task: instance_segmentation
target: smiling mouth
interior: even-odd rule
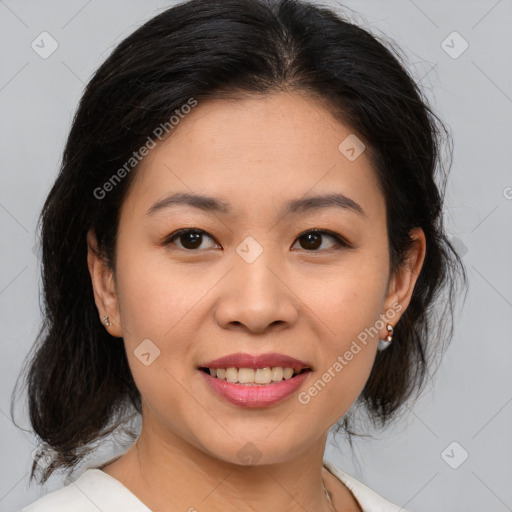
[[[303,373],[310,372],[311,368],[303,368],[299,371],[289,367],[268,367],[253,369],[255,368],[238,368],[234,367],[224,368],[214,368],[200,367],[199,369],[214,378],[235,384],[239,384],[249,386],[257,386],[277,384],[283,381],[292,379]]]

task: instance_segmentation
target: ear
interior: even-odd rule
[[[113,336],[118,337],[122,337],[122,331],[120,321],[118,298],[116,292],[113,272],[108,266],[106,261],[101,256],[98,249],[96,235],[91,228],[87,234],[88,255],[87,260],[93,288],[95,301],[102,325]],[[110,325],[106,326],[103,320],[105,316],[109,316]]]
[[[409,305],[416,282],[422,268],[426,252],[426,241],[424,233],[421,228],[415,228],[410,231],[410,236],[414,241],[407,255],[403,265],[400,266],[391,278],[388,288],[388,293],[385,300],[383,313],[384,319],[388,318],[391,325],[395,326]],[[388,333],[385,325],[380,334],[380,339],[386,339]],[[389,314],[391,311],[395,312],[394,316]]]

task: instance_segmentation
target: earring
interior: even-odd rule
[[[105,316],[103,319],[103,323],[104,322],[106,326],[110,326],[111,323],[109,319],[109,316]]]
[[[379,340],[378,347],[379,352],[388,348],[392,341],[393,336],[394,332],[394,329],[392,325],[388,323],[386,327],[388,332],[386,339],[387,340]]]

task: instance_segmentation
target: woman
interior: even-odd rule
[[[352,416],[357,407],[376,425],[386,425],[422,387],[431,354],[439,355],[441,337],[432,335],[434,304],[450,313],[458,276],[465,278],[463,266],[446,238],[442,222],[443,178],[439,154],[442,126],[397,58],[370,34],[326,8],[290,0],[192,0],[162,12],[121,42],[89,82],[72,125],[59,175],[41,212],[45,325],[27,376],[31,424],[43,443],[41,455],[54,456],[42,474],[43,483],[56,468],[74,468],[96,444],[135,414],[143,418],[137,441],[121,455],[99,467],[90,467],[73,483],[47,495],[22,510],[29,512],[113,510],[152,511],[234,510],[387,511],[402,510],[323,458],[328,430],[336,425],[352,438]]]

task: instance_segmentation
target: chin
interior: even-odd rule
[[[307,450],[310,445],[306,443],[297,435],[287,432],[268,436],[266,429],[264,435],[249,436],[248,434],[238,436],[233,433],[233,438],[226,434],[223,440],[212,445],[211,437],[206,443],[202,444],[202,449],[216,459],[231,464],[242,466],[259,466],[285,463],[296,457],[303,451]],[[289,444],[290,440],[294,440],[294,444]]]

